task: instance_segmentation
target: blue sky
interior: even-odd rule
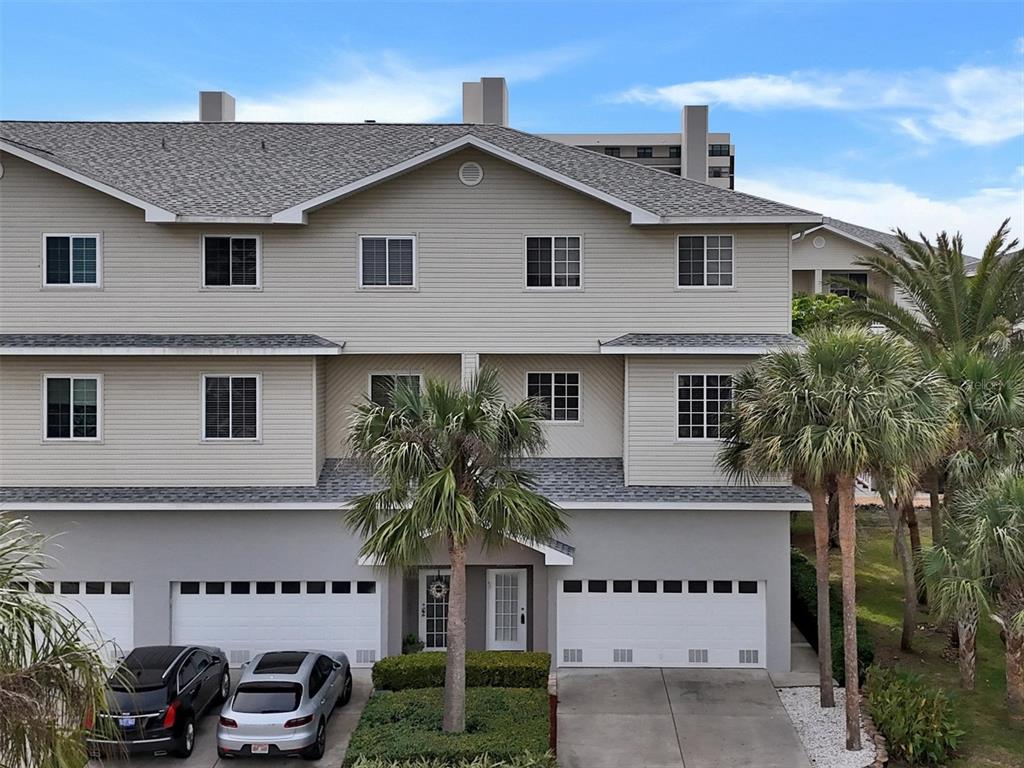
[[[460,82],[486,74],[509,78],[511,123],[530,131],[675,131],[682,103],[710,103],[712,130],[730,131],[737,146],[737,187],[881,229],[962,229],[972,250],[978,251],[1003,217],[1012,216],[1015,233],[1024,225],[1024,2],[634,3],[192,3],[25,3],[0,0],[0,115],[9,119],[193,119],[199,89],[226,89],[238,97],[239,119],[448,121],[460,119]]]

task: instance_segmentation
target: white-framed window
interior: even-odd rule
[[[257,235],[202,235],[203,265],[203,288],[259,288],[261,284],[261,238]]]
[[[579,372],[527,372],[527,397],[539,403],[545,420],[556,422],[577,422],[581,420],[581,377]]]
[[[578,235],[555,235],[553,236],[527,236],[525,240],[526,260],[526,288],[552,288],[573,289],[582,288],[582,237]]]
[[[101,285],[102,263],[102,237],[98,234],[56,233],[48,233],[43,235],[43,285],[49,287],[97,287]]]
[[[255,441],[260,439],[261,405],[261,376],[257,374],[211,374],[202,374],[202,437],[203,441],[240,440]]]
[[[394,391],[401,386],[422,389],[422,378],[419,373],[411,372],[381,372],[370,374],[368,384],[368,396],[371,402],[379,406],[392,407]]]
[[[720,437],[721,418],[732,399],[732,376],[725,374],[677,374],[677,439],[711,438],[716,439]]]
[[[416,242],[414,236],[376,236],[364,235],[359,238],[360,245],[359,266],[359,285],[363,288],[416,288]]]
[[[734,237],[730,235],[684,235],[678,237],[677,246],[677,288],[701,287],[734,287]]]
[[[101,374],[64,374],[55,373],[43,375],[43,438],[48,441],[100,441],[101,435],[102,378]]]
[[[828,282],[827,289],[829,293],[850,298],[856,300],[862,300],[867,296],[868,278],[867,272],[848,272],[832,271],[827,273]],[[848,285],[844,280],[856,283],[862,290],[857,290]]]

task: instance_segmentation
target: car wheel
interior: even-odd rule
[[[351,700],[353,689],[353,679],[350,669],[346,674],[345,680],[343,685],[343,689],[336,702],[336,706],[345,706]]]
[[[219,686],[218,692],[216,698],[216,703],[222,703],[227,700],[230,693],[230,671],[225,667]]]
[[[172,753],[175,757],[182,758],[187,758],[191,756],[195,745],[195,724],[194,719],[190,718],[185,723],[177,748]]]
[[[326,726],[324,720],[321,718],[317,731],[316,741],[307,751],[303,756],[308,760],[314,761],[319,760],[324,756],[326,749]]]

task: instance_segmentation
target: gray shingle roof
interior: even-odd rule
[[[0,487],[0,505],[60,503],[65,504],[271,504],[306,503],[341,504],[377,488],[378,484],[363,464],[353,459],[333,459],[326,462],[316,486],[124,487]],[[523,468],[533,474],[538,490],[558,503],[622,504],[659,502],[728,504],[733,503],[806,503],[806,495],[798,489],[784,486],[624,486],[622,460],[617,458],[536,458],[523,461]]]
[[[268,216],[406,161],[462,137],[473,136],[659,216],[762,216],[807,218],[816,214],[776,202],[682,178],[625,160],[566,145],[503,126],[452,124],[175,123],[40,122],[0,121],[0,137],[23,150],[182,216]]]
[[[330,348],[341,349],[345,344],[333,342],[314,334],[0,334],[0,349],[13,347],[26,348],[154,348],[223,349],[303,349]]]
[[[645,349],[670,348],[740,348],[765,347],[770,348],[803,345],[802,340],[797,336],[790,334],[686,334],[664,333],[630,333],[601,343],[601,347],[629,347]]]
[[[823,217],[823,224],[833,228],[873,246],[880,244],[888,246],[897,254],[903,254],[903,247],[896,234],[883,232],[840,220],[830,217]],[[965,254],[963,257],[964,263],[968,270],[968,274],[972,274],[980,259]]]

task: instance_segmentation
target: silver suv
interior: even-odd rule
[[[260,654],[244,666],[237,688],[222,708],[217,731],[217,746],[219,757],[300,755],[311,760],[318,760],[324,755],[326,744],[326,724],[335,708],[347,704],[351,697],[353,682],[349,662],[345,654],[314,651],[280,651]]]

